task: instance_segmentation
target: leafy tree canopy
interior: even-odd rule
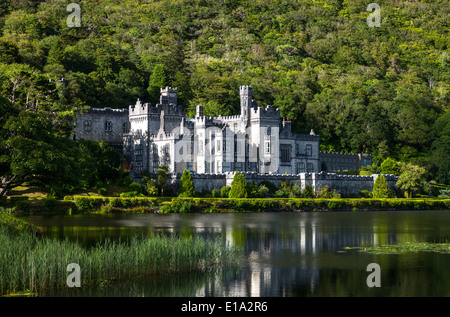
[[[448,112],[450,104],[450,39],[448,35],[450,8],[447,1],[380,1],[382,26],[373,28],[367,26],[367,2],[362,0],[342,1],[331,0],[279,1],[203,1],[79,0],[82,13],[81,28],[67,27],[67,2],[59,0],[2,1],[0,8],[0,95],[8,99],[14,107],[24,111],[44,112],[65,136],[70,134],[70,120],[79,109],[89,106],[123,108],[135,103],[137,98],[154,103],[159,101],[159,86],[179,87],[179,100],[188,115],[193,116],[197,104],[203,104],[205,115],[233,115],[239,112],[239,85],[252,84],[257,105],[264,107],[270,104],[280,109],[282,116],[290,118],[294,132],[307,133],[312,129],[321,137],[321,147],[335,151],[372,153],[379,164],[389,157],[397,161],[414,163],[426,169],[426,179],[450,183],[448,146],[450,133],[445,127],[449,121]]]

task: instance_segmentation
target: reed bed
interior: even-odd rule
[[[79,263],[81,270],[81,285],[99,285],[110,280],[137,278],[162,274],[193,272],[205,272],[235,260],[239,257],[240,251],[221,240],[210,241],[199,238],[180,238],[173,236],[135,237],[125,241],[106,240],[100,241],[93,247],[85,248],[73,241],[40,238],[33,234],[25,233],[12,234],[0,226],[0,294],[24,292],[38,293],[40,290],[66,288],[66,279],[71,272],[67,272],[67,266],[71,263]]]

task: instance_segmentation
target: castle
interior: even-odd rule
[[[121,150],[130,163],[132,177],[138,179],[144,170],[154,174],[160,166],[166,165],[173,175],[180,174],[186,169],[206,180],[206,187],[210,187],[214,179],[223,179],[217,184],[226,182],[224,174],[233,174],[235,170],[248,175],[257,175],[262,179],[275,178],[281,175],[300,175],[304,173],[318,173],[325,168],[329,171],[352,169],[356,170],[365,165],[371,165],[371,156],[366,154],[350,154],[319,152],[320,137],[312,131],[308,134],[299,134],[291,132],[291,121],[280,117],[280,111],[269,105],[262,109],[253,98],[253,90],[251,86],[240,86],[240,114],[235,116],[208,117],[203,114],[203,106],[197,105],[194,118],[187,118],[182,107],[177,100],[178,88],[167,87],[161,89],[160,103],[154,106],[139,100],[127,109],[93,108],[78,116],[74,133],[76,138],[107,142]]]

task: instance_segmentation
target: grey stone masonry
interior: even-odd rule
[[[323,171],[334,172],[350,170],[358,170],[365,166],[372,165],[372,155],[365,153],[352,154],[348,153],[330,152],[325,152],[319,151],[319,157],[320,165],[327,168]],[[319,169],[322,170],[322,168]]]
[[[241,86],[239,90],[240,98],[240,113],[232,116],[223,116],[211,117],[205,116],[203,105],[197,105],[194,118],[186,117],[182,106],[178,104],[178,89],[171,87],[160,88],[160,102],[154,106],[139,99],[127,109],[91,108],[88,112],[78,115],[74,137],[97,141],[105,141],[118,147],[122,147],[124,156],[128,159],[131,167],[130,174],[138,182],[144,171],[155,174],[159,167],[166,165],[174,175],[181,174],[185,169],[193,172],[198,183],[195,188],[207,190],[231,184],[230,175],[237,171],[245,174],[250,181],[271,180],[278,186],[284,179],[296,183],[313,183],[320,188],[321,183],[338,184],[342,188],[347,188],[354,178],[356,186],[366,188],[373,179],[345,177],[317,174],[321,169],[321,161],[335,169],[342,170],[341,166],[333,165],[335,158],[349,159],[347,166],[357,170],[363,165],[362,160],[371,161],[371,157],[364,155],[353,155],[319,152],[320,137],[312,129],[309,134],[299,134],[292,132],[290,119],[280,117],[280,110],[268,105],[261,107],[253,96],[253,88],[249,86]],[[367,181],[367,186],[361,184]]]
[[[95,108],[90,108],[86,113],[82,113],[77,117],[76,124],[74,131],[74,137],[78,139],[82,138],[86,140],[99,141],[107,142],[119,149],[122,149],[124,134],[128,133],[129,129],[129,114],[127,109]]]
[[[245,178],[247,183],[252,182],[259,184],[265,181],[269,182],[280,188],[282,182],[287,182],[291,184],[300,186],[304,190],[307,185],[312,186],[315,192],[326,186],[342,194],[351,194],[355,195],[360,193],[360,191],[365,190],[372,192],[374,183],[379,174],[375,174],[368,176],[341,175],[339,174],[322,172],[318,173],[280,174],[265,175],[252,172],[242,172]],[[196,192],[211,191],[214,189],[220,189],[224,186],[230,186],[234,177],[234,172],[217,174],[193,174],[193,181]],[[168,185],[176,192],[178,190],[181,174],[172,174],[171,179]],[[390,174],[383,174],[388,184],[389,189],[395,188],[398,177]]]

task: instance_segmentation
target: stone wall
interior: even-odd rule
[[[369,176],[353,175],[345,175],[323,172],[318,173],[300,173],[300,183],[303,190],[306,185],[313,186],[316,192],[326,186],[337,191],[342,194],[358,194],[360,191],[365,190],[372,191],[374,183],[379,174],[374,174]],[[393,175],[384,175],[390,189],[394,188],[398,178]]]
[[[308,185],[312,186],[316,192],[325,186],[329,187],[336,190],[342,194],[357,194],[364,189],[372,192],[374,183],[379,174],[374,174],[369,176],[351,175],[343,175],[323,172],[317,173],[283,174],[278,174],[266,175],[248,172],[242,172],[247,182],[254,182],[258,184],[264,181],[270,182],[280,189],[282,181],[301,186],[302,190]],[[224,186],[231,186],[234,175],[233,172],[218,174],[193,174],[193,179],[195,191],[199,193],[203,191],[211,191],[214,189],[220,189]],[[174,193],[178,191],[181,174],[173,174],[167,184]],[[394,188],[399,177],[390,175],[384,175],[390,189]]]
[[[81,114],[77,117],[76,125],[74,129],[74,137],[77,139],[82,139],[96,141],[104,141],[121,150],[123,143],[123,139],[124,133],[128,132],[129,125],[128,116],[129,113],[127,109],[95,108],[90,108],[88,112]]]
[[[320,171],[323,163],[326,165],[326,171],[330,172],[334,172],[348,170],[358,170],[365,166],[372,165],[372,155],[365,153],[353,154],[349,153],[327,152],[319,151],[319,159],[320,165],[319,169]]]

